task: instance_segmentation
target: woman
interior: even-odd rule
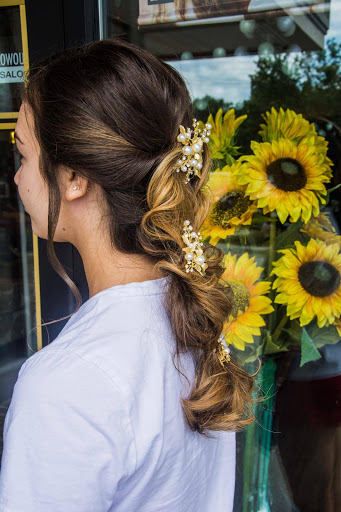
[[[253,378],[231,359],[222,366],[216,346],[232,305],[229,289],[220,282],[222,252],[208,244],[202,246],[207,256],[206,275],[186,271],[182,233],[185,220],[191,220],[194,229],[199,229],[208,211],[209,197],[204,189],[210,169],[209,148],[203,143],[201,172],[186,183],[183,174],[173,171],[184,148],[177,138],[180,125],[192,127],[191,100],[183,80],[174,69],[141,48],[116,38],[92,43],[53,55],[32,68],[27,79],[16,129],[16,139],[23,161],[14,179],[36,235],[47,240],[48,253],[53,266],[72,289],[80,306],[80,294],[56,258],[52,242],[70,242],[77,248],[83,260],[90,298],[73,314],[56,339],[28,359],[21,367],[4,425],[4,441],[0,485],[1,512],[132,512],[231,511],[233,506],[235,459],[235,433],[253,420],[252,411]],[[173,364],[176,352],[182,372]]]

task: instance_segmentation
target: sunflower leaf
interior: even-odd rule
[[[268,329],[265,329],[264,337],[265,339],[264,349],[263,353],[266,354],[272,354],[280,352],[284,352],[289,350],[289,348],[285,346],[284,342],[280,345],[274,342],[272,337],[271,334]]]
[[[300,343],[302,335],[302,328],[296,318],[295,320],[294,320],[290,322],[290,326],[288,327],[283,328],[283,331],[287,333],[292,341],[297,342],[295,343]]]
[[[304,223],[300,220],[291,225],[280,233],[276,238],[276,250],[288,248],[292,246],[296,240],[301,241],[302,245],[306,243],[306,239],[300,231],[300,229]]]
[[[258,357],[262,355],[264,352],[264,340],[262,343],[257,346],[254,345],[256,344],[249,345],[247,344],[244,351],[238,350],[236,352],[238,363],[242,365],[256,361]]]
[[[324,327],[319,328],[315,320],[306,326],[306,330],[308,334],[313,341],[316,348],[320,348],[327,344],[337,344],[340,340],[340,336],[334,326]]]
[[[321,355],[315,346],[313,341],[304,327],[302,328],[301,343],[301,356],[300,367],[302,367],[305,363],[319,359],[322,357]]]

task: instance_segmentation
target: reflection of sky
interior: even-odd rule
[[[207,95],[235,104],[249,98],[250,96],[250,79],[249,75],[254,72],[258,56],[235,56],[233,57],[227,57],[173,61],[169,63],[181,73],[185,80],[193,99],[196,98],[201,98]],[[330,24],[325,39],[334,37],[341,43],[341,0],[331,0]]]
[[[185,79],[189,90],[193,98],[201,98],[208,95],[218,99],[221,98],[228,102],[236,103],[250,97],[250,80],[248,75],[254,71],[256,58],[253,56],[241,56],[239,57],[226,57],[207,59],[173,61],[169,63],[176,68],[182,75]]]
[[[170,62],[182,75],[185,79],[189,90],[193,98],[201,98],[207,94],[218,99],[222,98],[226,101],[236,103],[250,96],[250,83],[249,74],[253,72],[255,68],[255,57],[251,56],[243,57],[222,57],[215,59],[182,60],[177,62]]]
[[[338,42],[341,42],[341,1],[339,0],[331,0],[330,24],[330,26],[326,36],[328,39],[334,37],[336,38]]]

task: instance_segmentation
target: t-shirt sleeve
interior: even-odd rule
[[[133,431],[125,398],[111,378],[96,365],[71,352],[52,350],[45,352],[40,353],[33,354],[22,366],[15,384],[10,406],[5,417],[0,478],[0,512],[105,512],[114,501],[117,488],[136,468],[136,456]]]

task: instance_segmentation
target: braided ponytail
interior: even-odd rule
[[[204,244],[204,252],[208,266],[204,278],[197,272],[186,273],[184,264],[183,245],[181,234],[184,219],[190,218],[195,231],[199,229],[208,214],[210,206],[209,190],[205,186],[208,180],[211,163],[208,146],[203,146],[203,165],[201,179],[185,184],[183,178],[174,172],[173,166],[182,155],[181,148],[175,147],[156,168],[150,181],[147,192],[147,201],[149,209],[142,219],[140,234],[140,242],[146,253],[159,257],[156,266],[164,273],[172,276],[165,301],[166,309],[176,341],[176,354],[178,358],[181,352],[192,352],[195,362],[196,373],[194,385],[188,398],[181,400],[184,412],[191,429],[210,438],[209,430],[238,431],[255,419],[252,410],[252,403],[259,400],[251,398],[254,388],[254,377],[238,366],[233,356],[223,369],[219,360],[218,352],[215,348],[225,322],[231,313],[233,301],[233,293],[230,287],[222,282],[220,278],[225,270],[222,264],[224,254],[221,249],[210,244]]]

